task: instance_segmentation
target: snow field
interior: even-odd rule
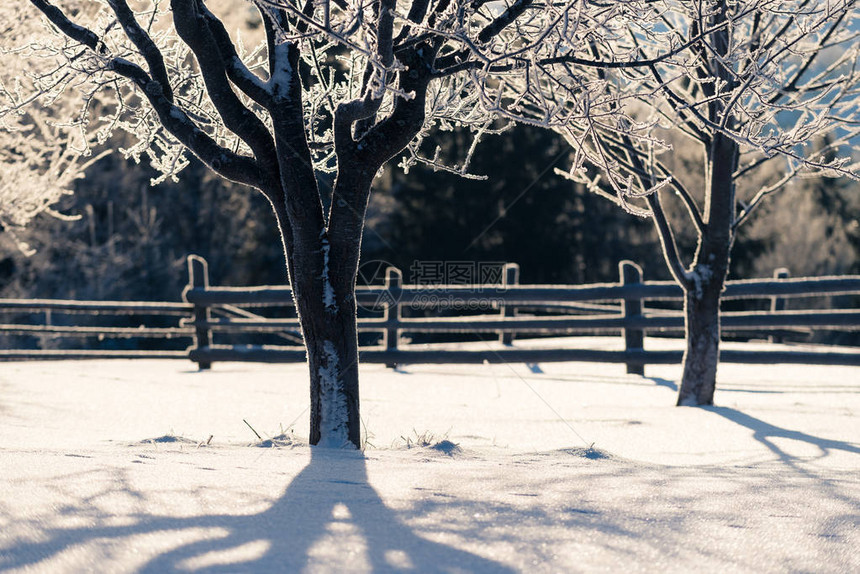
[[[145,360],[0,363],[0,572],[584,572],[599,571],[664,572],[848,572],[860,570],[860,368],[836,367],[722,365],[716,408],[673,408],[679,366],[647,367],[646,377],[625,374],[623,365],[568,363],[532,365],[413,365],[393,371],[373,364],[362,367],[362,412],[368,443],[365,453],[307,448],[307,375],[305,365],[216,364],[211,372],[196,372],[190,362]],[[266,439],[285,433],[280,448],[261,448],[243,419]]]

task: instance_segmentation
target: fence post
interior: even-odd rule
[[[205,290],[209,285],[208,264],[203,257],[192,254],[187,256],[189,282],[183,293],[183,299],[187,302],[187,292],[194,288],[201,288]],[[192,347],[189,351],[203,347],[209,347],[211,343],[211,332],[208,328],[197,325],[195,329],[195,333]],[[193,319],[194,323],[209,321],[211,316],[208,307],[194,304],[193,313]],[[211,369],[211,361],[197,361],[200,370]]]
[[[402,286],[402,272],[394,266],[386,268],[385,287],[387,291],[384,303],[385,307],[384,311],[385,329],[385,347],[386,351],[397,351],[399,342],[399,324],[402,317],[400,301],[400,290]],[[386,367],[391,368],[396,368],[397,364],[393,363],[386,363]]]
[[[629,285],[642,283],[643,273],[641,268],[631,261],[626,260],[619,262],[619,273],[622,285]],[[633,329],[625,327],[623,331],[625,346],[625,351],[642,350],[644,345],[644,331],[640,329]],[[642,300],[638,298],[624,299],[622,301],[622,316],[624,319],[642,316]],[[644,375],[644,364],[636,364],[627,362],[626,369],[628,374]]]
[[[518,263],[505,263],[503,270],[503,286],[506,287],[519,284],[519,279],[520,269]],[[499,334],[499,341],[505,345],[512,345],[514,338],[514,333],[502,331]],[[504,305],[501,305],[501,317],[513,317],[515,312],[515,307]]]
[[[787,299],[776,296],[772,296],[770,302],[770,308],[771,312],[784,311],[787,306]],[[774,270],[773,274],[773,278],[777,280],[786,279],[790,276],[790,272],[788,268],[782,267]],[[769,342],[774,343],[783,343],[783,335],[776,333],[769,336]]]

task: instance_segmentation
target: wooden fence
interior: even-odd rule
[[[358,287],[356,297],[364,315],[359,320],[359,333],[381,333],[381,343],[360,348],[362,362],[383,364],[584,361],[626,363],[628,372],[643,374],[645,364],[680,363],[682,351],[644,351],[645,334],[683,331],[683,317],[680,311],[658,307],[660,303],[682,301],[682,290],[672,282],[642,280],[642,269],[630,262],[620,263],[619,283],[579,285],[518,285],[518,266],[507,264],[502,285],[404,285],[400,270],[388,268],[384,285]],[[192,339],[189,349],[173,351],[142,351],[85,347],[71,350],[0,349],[0,359],[142,357],[189,358],[204,369],[219,361],[290,362],[305,361],[297,318],[265,316],[266,309],[293,307],[290,287],[263,287],[242,288],[210,286],[206,261],[194,255],[188,257],[189,282],[183,294],[184,303],[35,300],[0,300],[0,315],[27,316],[27,323],[0,323],[0,335],[27,335],[49,338],[67,337],[109,339],[125,338]],[[723,332],[772,332],[778,336],[786,330],[820,328],[860,332],[860,309],[785,310],[785,298],[860,294],[860,276],[758,279],[728,282],[723,300],[746,299],[770,300],[769,310],[722,313]],[[795,363],[860,365],[860,351],[846,348],[838,352],[762,351],[722,350],[721,361],[744,363]],[[624,351],[514,347],[514,337],[566,335],[609,332],[623,335]],[[470,350],[408,344],[407,334],[456,334],[493,342]],[[267,334],[287,343],[275,345],[217,344],[215,338]],[[126,317],[134,324],[126,326],[93,326],[93,317]],[[178,321],[177,326],[150,326],[145,319]],[[448,316],[419,316],[427,310],[461,314]],[[76,325],[69,317],[87,316],[87,325]],[[51,320],[59,314],[64,321]]]
[[[384,286],[358,286],[356,296],[360,309],[381,309],[382,317],[359,319],[359,333],[375,332],[383,334],[382,345],[361,348],[361,361],[391,365],[413,363],[448,363],[586,361],[625,363],[629,373],[643,373],[645,364],[680,363],[682,351],[644,351],[645,332],[682,331],[684,322],[681,312],[645,306],[654,301],[682,301],[682,290],[672,281],[643,282],[641,268],[628,261],[620,263],[620,283],[580,285],[517,285],[518,267],[508,263],[503,285],[404,285],[400,270],[388,268]],[[194,327],[196,344],[188,355],[204,369],[216,361],[296,362],[305,360],[304,350],[298,347],[214,345],[215,334],[262,332],[296,335],[300,326],[295,318],[265,318],[246,309],[293,305],[289,287],[209,287],[205,261],[193,256],[189,259],[190,282],[182,297],[194,307],[194,320],[185,324]],[[759,279],[728,282],[723,299],[769,299],[771,310],[722,313],[723,331],[778,331],[801,328],[822,328],[851,331],[860,330],[860,309],[784,310],[783,298],[860,294],[860,276]],[[860,352],[847,350],[840,352],[762,351],[722,350],[721,361],[743,363],[799,363],[860,365]],[[622,333],[626,347],[623,351],[511,347],[514,336],[547,336],[609,331]],[[420,348],[403,342],[403,335],[419,333],[455,333],[497,340],[508,345],[489,345],[472,350]],[[479,315],[404,317],[404,310],[440,309],[485,311]],[[211,317],[212,310],[233,310],[232,316]],[[244,317],[234,313],[236,308],[244,309]]]
[[[36,337],[43,340],[76,339],[80,341],[79,348],[53,348],[44,349],[14,348],[0,349],[0,360],[51,359],[128,358],[188,358],[188,350],[148,350],[104,348],[105,342],[126,339],[154,339],[163,347],[163,341],[173,339],[193,339],[195,329],[179,325],[180,320],[187,319],[194,307],[186,303],[154,302],[125,302],[30,299],[26,300],[0,299],[0,335]],[[178,326],[164,327],[150,324],[172,322]],[[7,322],[10,315],[16,318],[16,323]],[[119,322],[126,323],[125,327],[115,325]],[[98,344],[93,344],[92,339],[98,340]]]

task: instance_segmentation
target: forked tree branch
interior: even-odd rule
[[[748,204],[743,209],[732,224],[732,231],[733,235],[737,228],[747,220],[751,216],[754,211],[758,209],[765,198],[785,187],[799,172],[799,168],[795,167],[787,172],[782,178],[773,184],[760,189]]]
[[[265,107],[272,104],[272,94],[268,85],[255,74],[249,70],[239,56],[229,34],[223,24],[204,4],[200,4],[199,9],[202,16],[205,20],[221,57],[222,63],[231,82],[245,94],[258,104]]]
[[[237,135],[250,147],[263,169],[267,170],[276,165],[276,154],[271,135],[263,122],[241,102],[231,88],[218,46],[208,26],[207,21],[199,10],[198,0],[172,0],[171,4],[175,29],[181,38],[191,50],[197,61],[209,96],[224,123],[225,127]],[[278,181],[276,175],[272,181]]]
[[[90,30],[76,24],[69,20],[61,10],[46,0],[30,0],[33,5],[38,9],[62,32],[70,38],[89,48],[100,56],[110,56],[107,48],[101,41],[100,37]]]
[[[197,157],[215,171],[227,179],[262,189],[265,181],[262,171],[253,159],[236,153],[221,146],[195,123],[184,110],[173,104],[165,94],[162,82],[153,79],[143,68],[124,58],[112,57],[107,48],[96,33],[71,21],[62,11],[45,0],[31,0],[32,4],[42,12],[63,34],[89,48],[100,57],[105,58],[107,69],[129,80],[136,85],[155,111],[162,126]]]
[[[109,0],[108,3],[114,12],[120,24],[128,37],[143,55],[153,79],[161,84],[165,97],[172,103],[174,98],[163,56],[149,35],[138,23],[132,11],[125,0]]]
[[[648,195],[646,200],[651,210],[662,248],[662,253],[672,275],[675,280],[685,291],[689,291],[693,287],[679,254],[673,232],[661,204],[658,190]]]

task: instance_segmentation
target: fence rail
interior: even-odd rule
[[[465,307],[479,307],[489,302],[520,306],[567,302],[630,300],[682,300],[683,292],[674,282],[650,281],[642,283],[623,284],[613,283],[563,286],[559,285],[523,285],[437,286],[405,285],[397,288],[375,287],[357,287],[356,300],[359,305],[367,306],[388,300],[396,300],[400,304],[416,307],[446,305]],[[725,300],[777,297],[812,297],[860,294],[860,276],[804,278],[779,280],[761,279],[728,281],[723,296]],[[293,294],[289,287],[260,286],[247,288],[233,287],[194,288],[185,292],[188,303],[201,306],[234,305],[246,307],[290,304]]]
[[[400,270],[388,268],[385,285],[357,287],[357,305],[380,316],[359,318],[359,332],[382,334],[381,344],[360,348],[361,361],[386,364],[435,363],[590,361],[625,363],[629,373],[643,373],[644,365],[681,362],[681,351],[644,351],[644,342],[647,332],[676,332],[684,327],[681,312],[651,306],[654,301],[682,301],[683,293],[675,283],[662,281],[643,282],[641,268],[628,261],[619,264],[619,282],[584,285],[518,285],[518,266],[507,264],[501,285],[404,285]],[[293,306],[290,288],[266,286],[243,288],[210,286],[206,261],[194,255],[188,257],[189,280],[181,303],[42,300],[0,300],[0,313],[43,314],[45,319],[41,324],[0,322],[0,334],[50,337],[149,338],[191,338],[192,344],[186,351],[85,350],[63,351],[0,350],[0,359],[94,357],[187,357],[204,369],[219,361],[292,362],[305,361],[297,318],[266,318],[260,308]],[[728,281],[723,299],[769,299],[769,311],[722,312],[723,332],[751,331],[772,333],[775,339],[787,330],[821,328],[860,332],[860,309],[786,310],[785,299],[860,294],[860,276],[787,278],[785,270],[778,270],[774,279]],[[835,352],[763,351],[723,350],[722,362],[755,363],[800,363],[860,365],[860,349]],[[596,332],[621,333],[624,341],[624,351],[513,347],[514,339],[528,335],[546,336]],[[481,350],[419,348],[405,342],[404,335],[419,333],[473,335],[488,341],[487,335],[504,344]],[[52,323],[52,314],[102,316],[143,316],[180,319],[178,326],[107,326]],[[216,344],[214,339],[249,334],[275,335],[293,345]],[[432,309],[465,310],[482,314],[437,317],[407,316],[403,311],[422,312]]]
[[[139,314],[187,316],[194,307],[186,303],[135,301],[126,302],[63,300],[49,299],[0,299],[0,312],[40,313],[54,311],[58,312],[87,314],[91,315],[108,314],[120,315]]]
[[[450,363],[584,361],[626,363],[628,372],[642,374],[646,364],[680,363],[681,351],[644,351],[645,333],[683,330],[684,319],[680,311],[646,308],[646,301],[683,301],[683,292],[673,281],[643,282],[641,268],[630,262],[620,263],[620,282],[584,285],[518,285],[518,266],[506,265],[504,285],[454,286],[403,285],[401,271],[389,267],[384,286],[358,286],[356,294],[357,305],[365,309],[382,309],[382,318],[359,318],[359,333],[383,333],[382,345],[361,348],[360,357],[366,363],[400,364],[445,362]],[[851,331],[860,330],[860,309],[785,310],[785,298],[860,294],[860,276],[786,279],[784,270],[778,270],[778,278],[729,281],[723,299],[769,299],[772,311],[723,312],[722,325],[725,332],[759,330],[769,331],[804,328],[825,328]],[[290,362],[306,360],[303,349],[271,346],[212,345],[213,337],[232,333],[298,331],[297,318],[268,319],[260,316],[211,318],[204,318],[183,323],[194,327],[199,339],[211,342],[190,350],[189,357],[202,365],[220,361]],[[292,293],[288,287],[199,287],[209,279],[191,277],[183,298],[197,309],[196,316],[223,306],[250,308],[292,305]],[[626,348],[622,351],[511,348],[515,335],[560,335],[607,331],[622,332]],[[723,350],[721,361],[743,363],[803,363],[860,365],[860,350],[838,352],[761,351]],[[419,349],[403,342],[403,335],[416,333],[497,334],[504,347],[479,350]],[[403,309],[422,310],[433,308],[479,310],[486,314],[449,317],[406,317]],[[190,264],[191,273],[205,271],[204,263]],[[544,316],[518,314],[527,310],[545,312]]]
[[[0,322],[0,335],[35,337],[45,340],[66,339],[96,339],[101,342],[125,339],[173,340],[192,339],[195,332],[193,327],[179,325],[179,320],[187,318],[193,311],[193,306],[186,303],[138,301],[119,302],[113,301],[86,301],[43,299],[0,299],[0,312],[6,321],[10,314],[20,322]],[[0,349],[0,360],[124,358],[188,358],[188,350],[151,350],[103,348],[103,343],[96,348],[74,349],[52,349],[12,348]],[[133,320],[136,325],[116,326],[103,323],[123,321]],[[151,326],[152,322],[173,322],[178,326]]]
[[[391,365],[403,364],[440,363],[456,364],[578,362],[624,363],[628,366],[641,367],[648,364],[676,364],[681,363],[683,352],[674,350],[648,351],[641,349],[617,351],[582,349],[515,349],[451,350],[447,349],[415,350],[404,348],[393,350],[364,348],[359,353],[361,362]],[[719,354],[722,362],[746,364],[773,364],[860,365],[860,352],[821,352],[783,351],[754,352],[737,350],[724,350]],[[275,363],[304,362],[306,356],[303,350],[258,346],[215,346],[191,349],[188,356],[194,362],[218,362],[229,361]]]
[[[412,333],[496,333],[502,331],[515,333],[554,334],[567,334],[579,332],[628,329],[643,330],[676,330],[684,327],[684,318],[677,314],[640,314],[627,316],[611,315],[580,317],[533,317],[515,316],[507,317],[481,316],[418,318],[401,318],[396,323],[399,330]],[[721,322],[724,330],[806,327],[860,329],[860,310],[801,310],[777,312],[723,312]],[[300,329],[297,319],[264,319],[220,318],[203,321],[190,321],[183,324],[215,332],[275,332]],[[361,319],[359,323],[361,332],[380,331],[388,326],[389,321],[385,319]]]

